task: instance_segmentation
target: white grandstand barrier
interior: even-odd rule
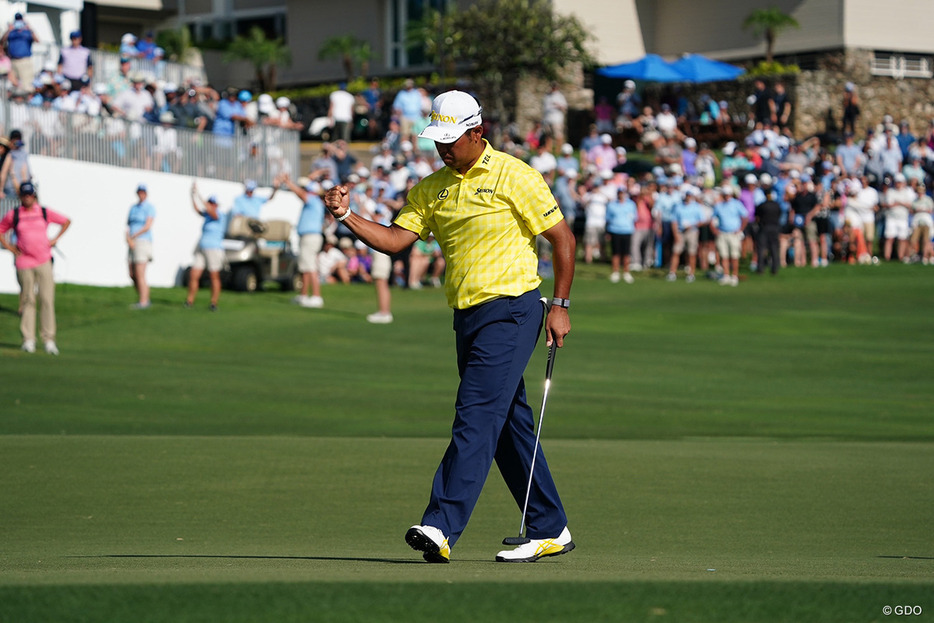
[[[67,216],[73,223],[58,244],[61,253],[55,256],[55,277],[57,282],[110,287],[126,287],[131,285],[127,270],[126,222],[130,206],[136,201],[135,190],[140,183],[147,184],[149,197],[156,210],[153,231],[154,258],[147,271],[148,282],[154,287],[172,287],[178,285],[183,270],[190,265],[204,220],[192,210],[190,191],[194,177],[40,156],[33,156],[31,165],[40,203]],[[279,192],[262,208],[261,219],[283,219],[297,224],[302,202],[291,192]],[[203,197],[217,195],[222,211],[229,211],[236,197],[243,194],[243,184],[213,180],[198,177],[198,191]],[[0,293],[19,292],[12,256],[0,248]],[[256,193],[260,196],[270,196],[271,188],[261,187]],[[4,201],[3,206],[16,205],[15,201]],[[133,303],[132,295],[128,295],[127,303]]]

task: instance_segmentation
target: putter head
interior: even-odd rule
[[[503,539],[503,545],[512,546],[520,546],[529,543],[530,539],[526,537],[508,537]]]

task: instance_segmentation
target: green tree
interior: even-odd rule
[[[319,50],[318,55],[319,60],[340,59],[344,70],[347,82],[352,82],[356,76],[356,66],[360,67],[361,75],[366,75],[368,71],[368,65],[373,56],[370,44],[351,35],[334,36],[325,40]]]
[[[764,37],[766,44],[766,63],[771,64],[773,60],[774,43],[777,36],[780,32],[789,28],[800,28],[799,22],[793,17],[783,12],[777,8],[772,6],[766,9],[755,9],[747,16],[743,23],[743,29],[752,31],[755,37]]]
[[[426,60],[439,68],[442,77],[455,74],[455,60],[461,55],[464,33],[457,21],[458,15],[449,9],[443,12],[436,9],[428,9],[422,19],[409,24],[406,34],[406,45],[409,50],[423,50]]]
[[[182,26],[175,30],[166,30],[158,32],[156,38],[157,44],[165,50],[167,59],[176,62],[187,64],[201,64],[201,59],[200,50],[192,45],[191,36],[190,32],[187,27]]]
[[[251,28],[248,36],[237,36],[231,43],[223,57],[225,63],[240,60],[248,61],[253,65],[260,90],[266,92],[275,90],[277,79],[277,69],[279,65],[287,66],[291,65],[291,53],[289,49],[284,43],[282,38],[268,39],[261,28],[255,26]]]
[[[520,78],[530,76],[548,80],[556,79],[562,67],[575,63],[592,66],[593,59],[587,48],[591,35],[575,17],[555,14],[549,0],[480,0],[455,18],[463,34],[463,41],[458,47],[463,55],[472,65],[473,71],[483,87],[494,111],[504,125],[510,117],[508,110],[514,107],[515,86]]]

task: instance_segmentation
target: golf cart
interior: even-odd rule
[[[223,245],[225,252],[225,266],[221,274],[222,282],[226,288],[250,292],[261,290],[266,281],[277,281],[283,290],[300,290],[302,286],[302,276],[298,269],[297,258],[291,244],[292,224],[284,220],[271,220],[265,222],[236,215],[231,217]]]

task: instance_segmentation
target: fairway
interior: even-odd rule
[[[154,290],[152,310],[131,312],[131,290],[58,286],[60,358],[20,353],[14,295],[0,295],[0,455],[2,462],[0,621],[887,621],[883,607],[909,604],[934,613],[934,548],[929,515],[934,504],[934,435],[930,312],[934,270],[921,265],[786,270],[776,278],[753,276],[734,289],[706,281],[670,283],[643,273],[632,286],[607,283],[604,267],[581,267],[575,284],[571,334],[557,359],[542,440],[569,515],[576,551],[526,566],[493,563],[503,537],[515,535],[521,517],[495,469],[449,565],[427,565],[401,539],[424,509],[432,474],[447,443],[456,381],[450,313],[439,290],[393,291],[394,324],[374,327],[363,320],[376,304],[372,287],[326,287],[326,309],[309,310],[290,305],[288,293],[223,294],[220,313],[181,308],[182,290]],[[525,378],[537,410],[545,367],[541,345]]]

